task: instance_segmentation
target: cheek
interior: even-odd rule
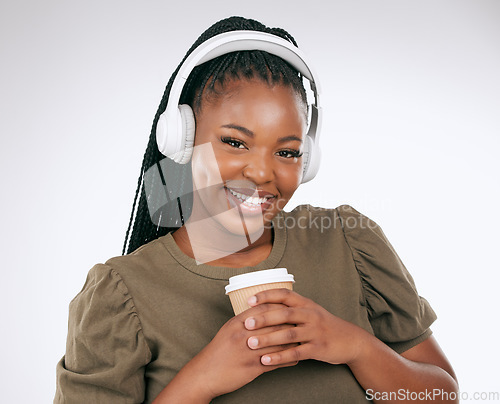
[[[302,164],[294,164],[280,170],[278,176],[280,179],[280,181],[287,190],[293,190],[292,193],[299,186],[302,178],[302,174],[303,170]]]
[[[203,143],[205,144],[196,145],[193,152],[192,163],[191,161],[192,166],[193,182],[196,188],[199,189],[212,186],[217,185],[222,183],[221,172],[213,150],[212,143]]]
[[[218,165],[220,170],[221,178],[225,181],[233,179],[238,179],[242,177],[242,172],[244,168],[244,164],[243,159],[231,158],[224,158],[221,156],[217,156]]]

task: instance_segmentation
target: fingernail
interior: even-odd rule
[[[257,299],[256,296],[251,296],[248,300],[248,304],[251,306],[253,306],[257,303]]]
[[[271,358],[268,356],[263,356],[261,359],[262,363],[265,365],[270,364],[271,362]]]
[[[245,321],[245,327],[248,329],[253,329],[255,327],[256,323],[254,318],[247,318]]]
[[[250,337],[248,341],[248,344],[250,348],[256,348],[258,346],[258,342],[259,342],[257,338],[255,337]]]

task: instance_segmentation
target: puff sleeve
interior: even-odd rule
[[[140,403],[144,402],[145,388],[144,372],[146,364],[151,360],[151,355],[143,334],[141,326],[133,301],[125,284],[117,272],[105,264],[98,264],[91,269],[83,289],[70,303],[66,353],[56,367],[57,385],[54,403]]]
[[[436,315],[430,305],[423,297],[419,296],[413,279],[381,229],[376,223],[349,206],[343,205],[337,209],[340,218],[346,241],[351,250],[353,259],[360,278],[363,291],[364,302],[368,315],[369,320],[375,336],[400,353],[416,345],[426,339],[431,334],[430,325],[436,320]]]

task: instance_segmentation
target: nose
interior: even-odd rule
[[[262,184],[267,183],[273,180],[275,175],[273,166],[272,157],[263,155],[258,153],[256,153],[251,156],[249,156],[245,166],[243,169],[243,176],[247,179],[257,184]]]

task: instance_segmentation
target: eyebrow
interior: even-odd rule
[[[247,128],[243,127],[239,125],[231,124],[225,124],[227,125],[223,125],[220,127],[226,128],[233,129],[237,130],[251,138],[255,136],[254,132]],[[277,142],[279,143],[283,143],[289,141],[298,141],[302,144],[302,139],[299,137],[294,135],[290,135],[284,137],[278,138]]]
[[[238,125],[232,124],[225,124],[227,125],[223,125],[220,127],[234,129],[239,131],[248,136],[249,137],[253,138],[254,137],[254,133],[249,129]]]

